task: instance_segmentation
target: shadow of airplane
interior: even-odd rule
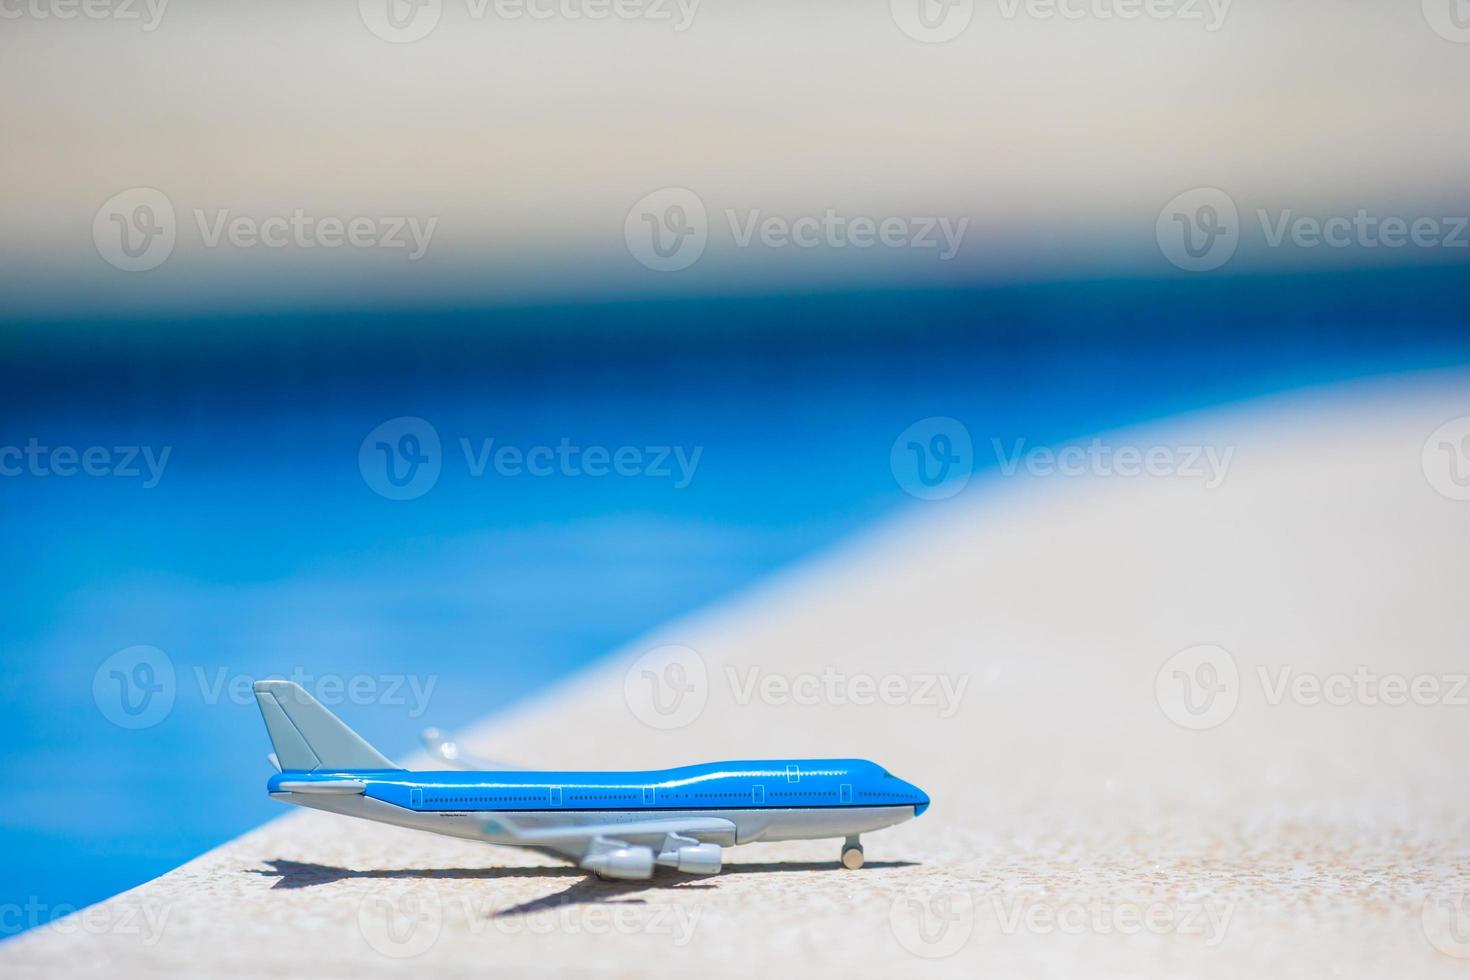
[[[576,867],[547,866],[421,869],[375,869],[361,870],[279,859],[264,861],[270,869],[248,868],[249,873],[280,879],[272,885],[272,889],[298,889],[350,879],[373,879],[388,880],[411,879],[474,879],[491,880],[507,878],[582,876],[588,873]]]
[[[652,879],[637,881],[602,879],[577,867],[545,866],[516,867],[359,870],[280,859],[264,861],[268,868],[248,868],[249,873],[280,879],[272,885],[272,889],[297,889],[352,879],[402,880],[413,879],[493,880],[516,878],[577,878],[568,887],[552,894],[492,913],[493,918],[528,914],[547,909],[579,904],[643,903],[645,899],[637,896],[646,891],[667,889],[694,890],[714,888],[711,879],[674,875],[657,875]],[[842,872],[835,862],[806,862],[726,863],[720,875],[759,874],[818,871],[857,874],[862,872]],[[917,861],[869,861],[864,869],[916,867]]]

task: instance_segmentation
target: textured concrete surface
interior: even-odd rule
[[[871,757],[929,790],[935,803],[923,818],[867,838],[868,868],[840,871],[835,841],[753,846],[727,852],[727,871],[712,880],[663,875],[650,883],[604,883],[521,851],[457,842],[323,814],[290,814],[145,886],[0,947],[5,976],[301,976],[590,974],[635,977],[670,968],[697,975],[1364,976],[1463,974],[1470,934],[1457,917],[1470,883],[1470,798],[1458,750],[1470,725],[1464,620],[1470,571],[1470,502],[1457,500],[1449,453],[1425,442],[1446,420],[1470,414],[1470,378],[1440,374],[1406,396],[1377,383],[1310,393],[1101,437],[1109,447],[1203,445],[1234,452],[1220,486],[1192,477],[988,475],[954,500],[919,503],[892,524],[729,603],[668,627],[541,699],[468,735],[475,749],[532,766],[644,767],[738,756],[855,755]],[[645,673],[683,683],[682,702]]]

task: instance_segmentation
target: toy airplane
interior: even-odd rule
[[[841,865],[855,870],[864,864],[860,834],[892,826],[923,813],[930,801],[921,790],[864,760],[791,760],[712,763],[645,772],[410,771],[397,767],[292,681],[257,681],[253,687],[281,770],[269,780],[268,791],[275,800],[460,838],[527,847],[571,861],[605,878],[650,879],[657,865],[703,876],[720,872],[723,847],[760,841],[842,838]],[[458,748],[435,731],[425,734],[441,758],[460,759]]]

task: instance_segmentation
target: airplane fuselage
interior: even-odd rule
[[[864,865],[860,834],[891,826],[923,813],[930,801],[922,791],[871,762],[859,759],[734,761],[649,771],[601,772],[523,771],[411,771],[395,766],[293,681],[261,680],[252,686],[273,746],[278,773],[267,783],[271,797],[280,801],[454,837],[530,848],[561,857],[606,878],[649,879],[657,866],[701,876],[720,872],[723,847],[760,841],[843,837],[841,864],[853,870]]]
[[[319,771],[278,773],[268,784],[272,797],[283,801],[462,838],[510,844],[519,843],[514,835],[499,833],[495,814],[504,814],[522,829],[639,823],[654,818],[723,818],[735,830],[690,834],[693,838],[726,846],[761,841],[850,837],[896,824],[922,813],[930,801],[919,789],[865,760],[769,760],[713,763],[650,771],[614,772]]]

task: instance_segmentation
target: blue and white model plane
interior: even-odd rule
[[[648,879],[658,866],[703,876],[721,871],[723,847],[760,841],[842,838],[841,865],[854,870],[864,863],[860,835],[894,825],[923,813],[930,801],[920,789],[865,760],[786,760],[723,762],[637,772],[481,771],[411,771],[395,766],[293,681],[257,681],[253,688],[273,746],[278,771],[267,783],[272,799],[464,839],[527,847],[565,859],[607,878]],[[435,737],[441,759],[462,761],[454,746]]]

